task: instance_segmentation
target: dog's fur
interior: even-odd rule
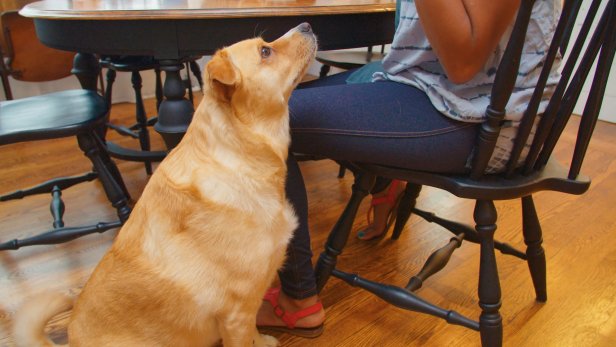
[[[97,266],[75,303],[68,329],[69,346],[209,346],[221,340],[225,346],[270,346],[278,344],[275,338],[258,334],[256,327],[256,314],[266,290],[283,261],[287,244],[297,223],[294,213],[285,196],[286,161],[289,142],[288,100],[292,91],[303,76],[316,51],[316,40],[309,27],[300,25],[270,44],[258,38],[240,42],[217,52],[207,66],[204,75],[208,86],[185,137],[160,165],[151,178],[128,220],[119,233],[113,245]],[[20,346],[55,346],[43,333],[43,327],[52,316],[71,307],[72,299],[62,296],[45,294],[30,301],[17,313],[15,336]],[[272,47],[270,56],[263,47]]]

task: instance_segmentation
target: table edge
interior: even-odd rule
[[[271,7],[266,10],[260,9],[231,9],[227,8],[213,9],[195,9],[187,10],[183,9],[173,10],[145,10],[133,11],[129,10],[101,11],[81,11],[59,10],[55,11],[47,10],[40,10],[27,5],[19,12],[21,16],[37,19],[64,20],[153,20],[198,19],[231,18],[270,17],[301,16],[350,14],[364,14],[382,12],[395,12],[395,2],[390,4],[360,5],[353,5],[332,7],[328,6],[299,8],[279,7]]]

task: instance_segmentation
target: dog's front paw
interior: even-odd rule
[[[258,334],[254,341],[253,347],[273,347],[280,346],[280,345],[277,339],[272,336],[262,334]]]

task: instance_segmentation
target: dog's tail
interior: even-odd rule
[[[16,314],[14,321],[14,336],[17,347],[48,347],[61,346],[52,342],[45,334],[44,329],[47,322],[55,315],[66,311],[72,308],[73,303],[73,299],[67,295],[59,293],[48,293],[31,298],[26,301]]]

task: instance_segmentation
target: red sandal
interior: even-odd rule
[[[273,308],[275,315],[282,319],[286,326],[258,326],[258,330],[263,330],[288,333],[294,335],[307,338],[314,338],[320,336],[323,331],[323,323],[316,327],[304,328],[295,327],[296,322],[300,319],[316,313],[323,309],[323,305],[320,301],[311,306],[296,312],[288,312],[283,310],[278,304],[280,292],[280,288],[269,288],[263,299],[270,303]]]
[[[368,238],[364,236],[367,234],[363,231],[367,229],[357,232],[357,238],[363,241],[366,241],[380,238],[384,236],[388,231],[396,218],[396,213],[398,205],[403,193],[396,195],[397,186],[402,182],[398,180],[392,180],[388,190],[385,196],[372,199],[370,207],[367,213],[368,228],[370,228],[372,224],[371,215],[375,205],[388,204],[391,208],[387,218],[387,222],[385,227],[381,233]]]

